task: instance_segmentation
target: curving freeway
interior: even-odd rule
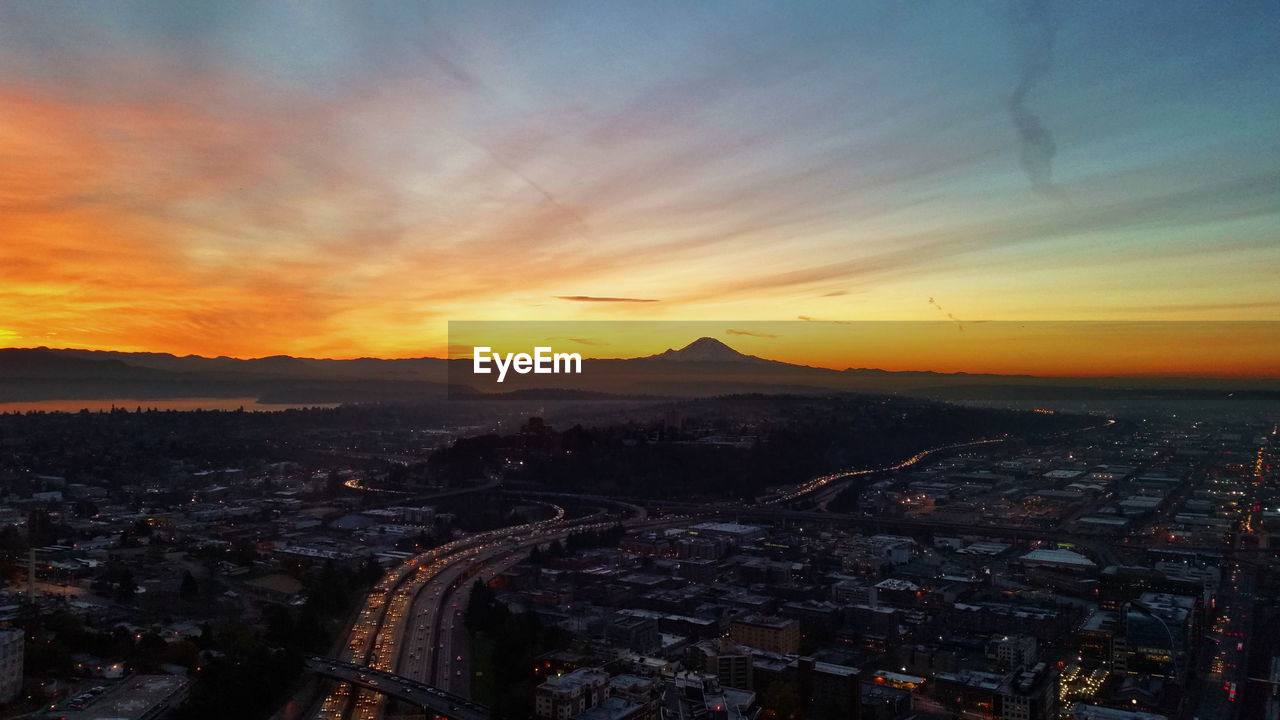
[[[389,697],[399,699],[459,720],[471,720],[462,711],[483,712],[483,707],[454,704],[462,710],[442,712],[435,698],[466,698],[470,677],[463,614],[475,577],[489,578],[523,558],[531,548],[578,532],[607,529],[615,524],[603,510],[584,518],[566,521],[564,508],[544,502],[555,510],[555,516],[548,520],[475,534],[424,553],[390,571],[369,594],[338,658],[314,658],[307,666],[316,672],[342,681],[323,700],[314,717],[323,720],[373,720],[386,716]],[[622,524],[632,528],[678,523],[684,518],[634,518]]]
[[[577,525],[565,522],[564,508],[548,504],[555,512],[551,519],[509,528],[483,532],[459,539],[422,554],[389,571],[369,594],[349,632],[338,660],[384,672],[395,672],[400,661],[402,639],[406,634],[413,617],[414,601],[422,590],[445,574],[455,572],[459,566],[468,567],[471,560],[482,555],[515,534],[538,537]],[[348,683],[340,683],[322,702],[316,716],[325,720],[344,718],[374,720],[385,714],[386,697],[384,693]]]

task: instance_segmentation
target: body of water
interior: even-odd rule
[[[82,399],[0,402],[0,413],[41,411],[46,412],[78,412],[82,410],[93,412],[109,411],[113,408],[122,408],[132,411],[139,407],[144,409],[189,411],[196,410],[236,410],[242,408],[246,411],[279,411],[288,409],[337,407],[339,403],[262,403],[252,397],[233,398],[132,398]]]

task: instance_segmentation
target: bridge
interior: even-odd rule
[[[460,696],[454,695],[430,685],[388,672],[351,662],[320,656],[311,656],[305,662],[305,667],[312,672],[373,691],[420,708],[434,716],[446,717],[452,720],[490,720],[489,709]]]

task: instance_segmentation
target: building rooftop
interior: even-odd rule
[[[1095,563],[1083,555],[1069,550],[1059,549],[1041,549],[1033,550],[1019,558],[1024,562],[1047,564],[1067,565],[1083,567],[1094,567]]]
[[[59,709],[53,716],[67,720],[138,720],[155,715],[154,709],[166,705],[172,707],[180,701],[189,684],[188,679],[175,675],[134,675],[110,689],[82,710]]]

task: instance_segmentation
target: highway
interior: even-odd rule
[[[803,499],[817,500],[823,510],[850,478],[902,470],[915,465],[935,455],[951,451],[1007,442],[1012,436],[1006,434],[998,437],[950,444],[923,450],[898,463],[882,467],[847,470],[818,477],[773,495],[757,498],[757,505],[775,505]],[[1067,437],[1071,435],[1114,426],[1117,420],[1109,419],[1098,425],[1056,432],[1052,437]]]
[[[422,589],[443,573],[455,572],[457,568],[512,536],[535,538],[567,528],[577,527],[575,523],[566,523],[564,508],[553,506],[554,516],[548,520],[485,532],[458,539],[420,555],[391,570],[370,592],[347,637],[340,660],[388,672],[394,671],[400,657],[401,640],[406,634],[415,598]],[[383,694],[341,682],[322,702],[316,716],[325,720],[348,718],[371,720],[383,716],[386,700]]]
[[[837,488],[843,485],[843,481],[856,477],[896,471],[908,468],[936,454],[948,451],[1004,442],[1010,437],[1006,435],[998,438],[979,440],[936,447],[921,451],[898,463],[882,467],[848,470],[818,477],[779,493],[757,499],[757,503],[765,506],[791,502],[821,493],[834,495]]]
[[[579,532],[604,530],[618,523],[601,510],[588,517],[566,520],[564,508],[544,502],[555,510],[555,516],[549,520],[475,534],[429,551],[388,572],[371,592],[350,631],[338,661],[325,660],[338,669],[368,667],[382,679],[374,686],[367,682],[341,682],[324,699],[314,717],[323,720],[373,720],[386,716],[389,696],[416,703],[419,695],[404,696],[402,681],[434,689],[454,697],[464,697],[470,690],[469,657],[463,614],[475,578],[487,579],[523,558],[531,548]],[[623,524],[632,529],[675,524],[688,519],[683,516],[656,520],[645,517],[628,519]],[[322,674],[350,680],[350,674],[326,670]]]

